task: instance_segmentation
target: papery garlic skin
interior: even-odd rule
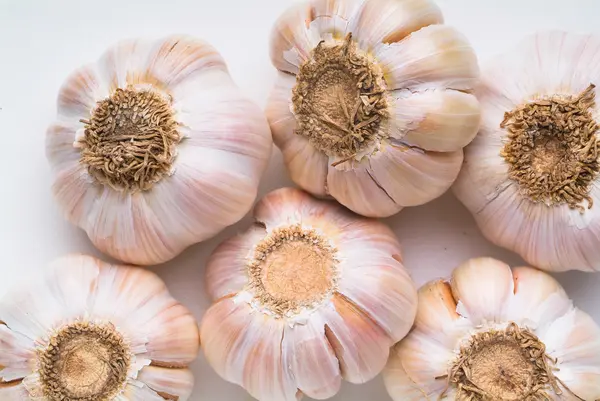
[[[528,267],[518,267],[511,270],[508,265],[490,258],[470,259],[453,271],[450,282],[439,280],[428,283],[419,290],[419,305],[414,328],[408,336],[395,346],[384,373],[386,388],[394,401],[438,400],[442,395],[448,400],[468,399],[469,393],[448,382],[448,376],[461,356],[461,348],[469,345],[470,341],[483,333],[493,333],[516,327],[537,337],[542,343],[554,376],[560,395],[547,383],[527,399],[576,400],[594,401],[600,397],[600,329],[591,317],[574,306],[558,282],[544,272]],[[514,390],[522,377],[510,376],[515,370],[510,368],[520,361],[516,360],[504,373],[514,385],[503,389],[509,393]],[[505,363],[501,356],[495,355],[487,363]],[[471,386],[485,386],[481,380],[472,379]],[[475,378],[482,373],[474,369],[469,373]],[[550,398],[540,398],[542,390]]]
[[[47,131],[46,152],[54,173],[53,191],[60,207],[70,221],[84,230],[97,248],[117,259],[139,265],[157,264],[173,258],[189,245],[205,240],[242,218],[251,207],[255,199],[260,178],[268,162],[272,146],[271,134],[264,113],[243,95],[231,79],[224,61],[215,48],[200,40],[183,36],[171,36],[158,40],[131,40],[121,42],[107,50],[97,62],[78,69],[64,83],[58,97],[58,119]],[[135,104],[135,124],[129,136],[135,139],[138,132],[149,132],[153,135],[162,130],[171,131],[165,140],[168,157],[160,138],[147,145],[140,138],[140,149],[130,146],[127,128],[119,131],[120,139],[108,144],[108,148],[86,146],[90,130],[107,121],[97,111],[101,103],[115,98],[120,91],[138,93],[148,91],[157,99],[156,108],[164,107],[162,119],[141,100]],[[114,156],[117,142],[121,153],[136,152],[138,167],[149,160],[157,163],[133,175],[130,165],[132,158],[124,160]],[[143,112],[148,122],[159,127],[140,127]],[[133,188],[121,185],[127,179]],[[151,169],[160,169],[160,174],[154,174]],[[124,173],[113,173],[117,167]],[[90,171],[92,161],[97,167]],[[107,174],[116,179],[104,179]],[[145,175],[151,182],[143,181]]]
[[[293,6],[276,21],[271,40],[271,62],[281,72],[265,108],[275,143],[280,148],[293,182],[319,197],[331,196],[356,213],[371,217],[385,217],[395,214],[404,207],[420,205],[441,196],[456,179],[463,160],[462,148],[472,140],[479,126],[480,112],[478,101],[470,92],[478,81],[479,71],[476,56],[465,38],[454,29],[443,25],[442,11],[430,0],[310,0]],[[334,143],[344,137],[342,147]],[[302,106],[305,98],[309,106]]]
[[[523,193],[524,189],[518,182],[510,178],[510,165],[501,154],[509,141],[507,129],[501,127],[505,114],[525,105],[557,97],[567,99],[580,97],[589,87],[596,99],[588,111],[594,122],[599,123],[598,90],[589,86],[600,84],[598,72],[600,49],[600,39],[593,36],[554,31],[539,33],[526,39],[519,47],[493,61],[482,74],[482,83],[477,93],[482,109],[481,131],[465,151],[465,163],[453,188],[454,193],[471,212],[483,234],[492,242],[517,253],[533,266],[550,271],[580,270],[585,271],[600,271],[600,176],[596,173],[590,174],[598,167],[582,168],[571,176],[587,175],[587,194],[575,204],[533,201]],[[592,153],[597,152],[600,136],[595,132],[596,144],[590,143]],[[558,188],[567,190],[560,197],[568,199],[572,191],[568,188]],[[561,161],[553,165],[558,166],[565,163]],[[588,145],[581,143],[582,149]]]
[[[132,401],[163,401],[167,399],[188,400],[194,383],[192,372],[186,368],[196,357],[200,349],[198,324],[188,310],[171,297],[164,283],[154,274],[138,268],[111,265],[89,256],[71,255],[56,260],[42,275],[8,293],[0,302],[0,398],[4,401],[54,401],[61,399]],[[116,349],[122,361],[118,363],[114,356],[107,361],[102,353],[114,348],[108,343],[98,340],[101,333],[109,341],[123,342]],[[109,394],[99,393],[104,384],[103,379],[113,382]],[[124,377],[115,377],[115,371],[123,369]],[[82,328],[87,328],[89,336],[82,336]],[[48,368],[52,378],[45,377]],[[53,359],[47,355],[60,355]]]
[[[285,188],[269,193],[255,206],[254,215],[257,222],[246,232],[223,242],[214,252],[207,264],[207,289],[214,302],[203,318],[201,329],[202,347],[209,363],[222,378],[243,387],[254,397],[261,401],[297,401],[305,394],[314,399],[329,399],[339,391],[342,379],[355,383],[363,383],[375,377],[384,367],[392,345],[405,336],[412,326],[416,310],[416,288],[401,262],[399,244],[392,231],[380,222],[358,217],[332,202],[320,201],[297,189]]]

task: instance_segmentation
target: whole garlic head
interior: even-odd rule
[[[391,230],[381,222],[357,217],[333,202],[319,201],[300,190],[285,188],[270,193],[257,204],[254,213],[257,223],[244,233],[222,243],[210,258],[207,268],[207,289],[215,304],[206,312],[201,325],[201,341],[207,360],[220,376],[243,387],[254,397],[261,401],[296,401],[304,394],[316,399],[325,399],[334,396],[339,390],[342,378],[354,383],[363,383],[375,377],[385,366],[391,346],[406,335],[413,323],[416,310],[416,288],[401,262],[398,242]]]
[[[197,356],[199,349],[199,332],[197,322],[188,310],[171,297],[163,282],[154,274],[138,268],[111,265],[86,255],[71,255],[57,260],[41,276],[10,292],[0,301],[0,400],[5,401],[50,401],[69,400],[92,401],[143,401],[187,400],[191,394],[194,380],[191,371],[186,368]]]
[[[494,243],[518,253],[529,263],[539,268],[552,271],[572,270],[600,271],[600,136],[598,132],[599,110],[596,85],[600,82],[600,38],[562,32],[543,32],[527,38],[519,47],[493,61],[484,72],[478,94],[482,109],[481,131],[466,149],[464,166],[453,188],[456,195],[473,214],[484,235]]]
[[[600,328],[587,314],[574,307],[561,286],[547,273],[528,267],[519,267],[511,270],[508,265],[490,258],[471,259],[453,271],[450,282],[439,280],[428,283],[419,290],[418,310],[414,328],[408,336],[395,346],[384,374],[386,388],[394,401],[451,400],[574,400],[594,401],[600,398]]]
[[[460,169],[463,158],[462,148],[472,140],[478,129],[480,114],[478,100],[469,93],[477,81],[479,72],[476,56],[464,36],[444,24],[440,9],[431,0],[311,0],[294,6],[279,18],[272,33],[271,56],[273,64],[280,72],[266,110],[276,145],[280,148],[292,179],[304,189],[317,196],[331,196],[355,212],[369,217],[385,217],[396,213],[404,207],[423,204],[443,194],[453,183]]]
[[[106,51],[97,62],[76,70],[63,85],[58,96],[58,119],[47,131],[47,156],[55,174],[53,191],[60,206],[70,221],[85,230],[96,247],[119,260],[142,265],[157,264],[173,258],[189,245],[206,239],[242,218],[251,207],[256,197],[259,181],[269,159],[272,143],[269,127],[262,111],[243,96],[231,79],[224,61],[216,50],[205,42],[190,37],[172,36],[156,41],[134,40],[122,42]]]

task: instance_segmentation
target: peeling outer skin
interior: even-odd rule
[[[402,209],[390,196],[374,178],[373,172],[370,168],[370,161],[366,159],[356,166],[357,162],[353,161],[348,161],[335,167],[329,167],[327,178],[328,186],[328,193],[340,203],[354,212],[367,217],[377,217],[390,216]],[[374,207],[372,207],[376,200],[379,204]],[[362,205],[362,207],[355,207],[358,205]]]
[[[394,200],[386,191],[376,179],[373,175],[372,168],[370,164],[370,160],[367,156],[366,158],[369,165],[368,167],[361,166],[357,167],[355,163],[361,163],[361,161],[356,159],[345,162],[341,164],[334,165],[335,163],[331,157],[330,160],[330,167],[334,168],[339,171],[350,171],[358,169],[362,169],[367,172],[368,175],[373,182],[380,190],[384,192],[387,197],[393,202],[397,204]],[[326,173],[324,189],[326,193],[326,197],[329,199],[336,199],[329,191],[328,184],[328,177],[330,176]],[[401,207],[400,205],[397,206]]]

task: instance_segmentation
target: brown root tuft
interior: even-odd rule
[[[50,338],[46,348],[38,351],[38,371],[44,396],[51,401],[106,401],[111,400],[124,388],[131,359],[129,348],[122,337],[111,324],[98,324],[83,322],[76,322],[62,328]]]
[[[262,305],[278,317],[297,312],[303,307],[310,308],[321,302],[327,297],[331,295],[335,289],[338,277],[337,262],[335,258],[336,252],[323,237],[312,230],[305,230],[299,224],[274,230],[258,244],[248,265],[250,280],[250,288]]]
[[[554,97],[530,102],[506,113],[500,127],[508,130],[508,140],[501,153],[509,167],[509,177],[519,184],[520,192],[531,201],[554,205],[567,204],[570,208],[585,211],[584,202],[587,202],[587,208],[593,207],[593,201],[589,194],[592,183],[600,171],[598,160],[600,156],[599,150],[598,125],[590,112],[595,104],[595,86],[592,84],[578,96],[569,98]]]
[[[176,147],[180,139],[170,102],[163,96],[150,89],[139,90],[130,88],[124,89],[119,88],[108,98],[97,103],[90,120],[82,120],[85,125],[85,134],[80,143],[82,147],[80,162],[87,166],[89,174],[100,183],[121,191],[126,190],[131,192],[149,190],[156,183],[171,172],[176,153]]]
[[[328,155],[349,159],[364,149],[380,135],[380,128],[387,117],[387,102],[385,96],[385,85],[382,72],[379,66],[365,54],[359,52],[349,33],[345,41],[341,44],[330,46],[322,42],[312,51],[312,57],[301,66],[292,95],[292,103],[298,126],[296,133],[308,138],[313,146]]]

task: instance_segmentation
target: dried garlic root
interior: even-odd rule
[[[244,233],[222,243],[211,256],[207,268],[207,289],[215,304],[205,313],[201,328],[201,339],[207,360],[220,376],[243,387],[254,397],[262,401],[297,401],[303,394],[316,399],[324,399],[334,396],[339,390],[342,379],[355,383],[363,383],[375,377],[385,366],[391,346],[406,335],[413,323],[416,310],[416,288],[401,262],[399,245],[393,233],[383,223],[358,217],[335,203],[317,200],[300,190],[285,188],[270,193],[257,204],[254,213],[257,223]]]
[[[599,107],[597,101],[598,68],[600,64],[600,38],[562,32],[546,32],[529,37],[516,49],[497,60],[483,73],[482,84],[477,93],[482,107],[482,122],[479,134],[466,149],[464,166],[454,186],[454,192],[473,214],[484,235],[494,243],[518,253],[530,264],[548,271],[580,270],[600,272],[600,136],[598,132]]]
[[[470,93],[478,79],[479,71],[476,56],[465,38],[453,28],[444,25],[440,9],[431,0],[309,0],[290,8],[277,22],[272,33],[271,52],[272,63],[280,72],[266,111],[276,144],[282,152],[291,177],[299,186],[317,196],[331,196],[355,212],[369,217],[385,217],[396,213],[404,207],[423,204],[443,194],[456,179],[463,160],[462,148],[474,138],[480,122],[480,109],[477,99]]]
[[[574,307],[559,283],[546,273],[529,267],[519,267],[511,270],[508,265],[490,258],[471,259],[453,271],[450,283],[442,280],[429,282],[419,290],[418,310],[414,328],[408,336],[395,346],[384,374],[385,384],[394,401],[450,400],[465,401],[522,401],[575,400],[592,401],[600,399],[600,327],[585,313]]]
[[[232,81],[222,58],[214,48],[200,40],[183,36],[171,36],[156,41],[132,40],[122,42],[107,50],[97,62],[78,69],[64,83],[58,97],[58,119],[47,131],[47,156],[54,171],[53,192],[66,217],[85,231],[97,248],[115,258],[131,263],[143,265],[157,264],[173,258],[188,246],[211,237],[224,228],[240,220],[250,209],[255,199],[260,178],[268,162],[272,146],[269,126],[262,111],[244,97]]]
[[[138,401],[188,400],[194,384],[192,372],[186,368],[196,357],[199,351],[199,332],[197,322],[188,310],[171,297],[165,285],[155,274],[137,268],[111,265],[86,255],[72,255],[56,260],[43,275],[7,294],[0,302],[0,401]]]

